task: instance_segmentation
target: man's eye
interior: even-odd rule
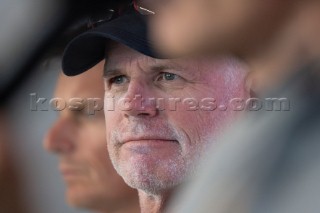
[[[122,75],[118,76],[117,76],[110,79],[109,82],[111,84],[121,84],[126,82],[127,80],[126,76]]]
[[[162,72],[158,79],[159,80],[164,80],[168,81],[177,80],[175,79],[179,78],[179,76],[175,74],[166,72]]]

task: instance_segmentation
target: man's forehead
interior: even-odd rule
[[[112,76],[118,74],[125,74],[127,71],[139,69],[147,73],[164,72],[174,72],[185,77],[189,76],[191,79],[200,78],[217,77],[217,75],[229,75],[230,73],[237,74],[248,69],[243,62],[243,61],[235,57],[228,55],[223,55],[218,57],[206,56],[196,56],[184,58],[166,59],[156,59],[142,54],[121,44],[116,45],[115,44],[107,57],[104,72],[104,76]]]
[[[151,71],[157,71],[174,69],[177,70],[187,70],[191,67],[197,66],[200,61],[194,58],[188,58],[166,59],[158,59],[147,56],[140,53],[121,44],[118,44],[112,48],[107,55],[105,67],[105,73],[111,70],[124,70],[129,67],[134,65],[149,69]]]
[[[60,74],[57,82],[55,91],[54,95],[57,97],[65,98],[80,97],[91,97],[102,96],[104,91],[103,86],[103,82],[101,78],[102,76],[102,69],[99,73],[95,70],[89,70],[88,72],[77,76],[71,77],[66,76],[62,73]]]
[[[54,96],[60,98],[67,99],[75,97],[78,97],[79,95],[83,95],[83,89],[81,89],[80,82],[76,80],[77,81],[73,81],[63,76],[58,81],[55,91]]]
[[[157,59],[146,56],[131,49],[122,45],[111,50],[108,58],[107,58],[104,71],[104,76],[113,75],[116,73],[125,73],[131,69],[135,69],[138,68],[145,71],[152,73],[153,72],[165,72],[176,71],[181,74],[188,75],[193,78],[193,77],[205,75],[206,76],[211,75],[218,72],[218,73],[223,74],[219,71],[234,69],[234,71],[241,70],[243,69],[242,62],[235,58],[227,56],[215,57],[209,57],[203,56],[188,58],[164,59]]]
[[[116,43],[112,43],[110,47],[107,51],[106,54],[106,58],[107,66],[113,66],[117,65],[119,66],[125,63],[137,61],[144,61],[148,63],[153,63],[159,59],[152,58],[141,53],[122,44]]]

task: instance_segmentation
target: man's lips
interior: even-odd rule
[[[126,141],[121,145],[125,145],[127,147],[141,147],[158,148],[163,147],[174,144],[178,144],[179,143],[175,140],[159,139],[142,139],[138,140],[132,140]]]
[[[124,150],[130,150],[130,153],[135,152],[133,153],[142,154],[148,154],[156,152],[161,154],[164,150],[166,153],[168,149],[169,150],[178,145],[178,141],[174,139],[169,138],[157,137],[132,137],[124,140],[123,141],[121,145],[126,149]]]
[[[129,137],[121,140],[122,145],[123,144],[130,143],[146,143],[144,144],[153,143],[163,143],[165,142],[178,143],[178,141],[174,139],[170,138],[160,137],[153,137],[147,136],[149,137]]]
[[[74,178],[80,175],[81,175],[81,171],[80,170],[75,168],[71,166],[67,166],[61,165],[59,166],[59,170],[62,176],[66,179]]]

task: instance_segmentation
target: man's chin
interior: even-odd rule
[[[152,194],[161,194],[165,192],[170,190],[180,184],[184,179],[186,175],[186,171],[183,165],[179,160],[175,161],[169,160],[157,160],[153,158],[148,159],[143,161],[134,158],[129,160],[121,166],[117,168],[120,174],[128,185],[136,189],[141,190],[147,193]]]
[[[86,209],[93,209],[97,208],[96,201],[95,197],[97,196],[84,187],[81,188],[81,187],[76,188],[68,187],[66,193],[66,200],[69,205],[75,208]]]
[[[175,188],[175,187],[180,184],[178,182],[174,182],[170,180],[161,180],[157,177],[149,177],[147,178],[143,177],[139,177],[134,179],[133,178],[129,178],[125,180],[126,183],[133,188],[134,188],[147,194],[154,195],[161,195],[166,194]]]
[[[88,199],[86,199],[86,196],[78,195],[73,195],[67,194],[66,196],[66,200],[68,204],[69,205],[74,208],[76,208],[85,209],[91,207],[88,204]]]

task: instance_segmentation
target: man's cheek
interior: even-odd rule
[[[111,134],[114,130],[115,126],[115,122],[114,124],[113,119],[111,116],[106,115],[106,126],[105,124],[106,129],[105,129],[107,140],[109,140],[111,136]]]
[[[199,134],[202,130],[204,126],[203,127],[203,122],[206,118],[200,114],[198,109],[194,111],[185,111],[182,113],[172,113],[171,120],[170,122],[175,126],[181,131],[185,132],[191,140],[197,138],[198,138],[198,132]]]
[[[220,127],[220,124],[224,122],[224,118],[225,116],[223,115],[221,115],[226,113],[222,112],[222,114],[219,113],[221,112],[214,111],[200,111],[194,116],[194,120],[193,123],[197,123],[196,130],[196,132],[200,135],[197,135],[201,138],[206,137],[206,136],[216,132]]]
[[[118,123],[114,121],[119,121],[121,115],[121,111],[119,111],[115,109],[115,110],[110,111],[106,110],[104,111],[106,123],[106,125],[108,125],[116,123]]]

